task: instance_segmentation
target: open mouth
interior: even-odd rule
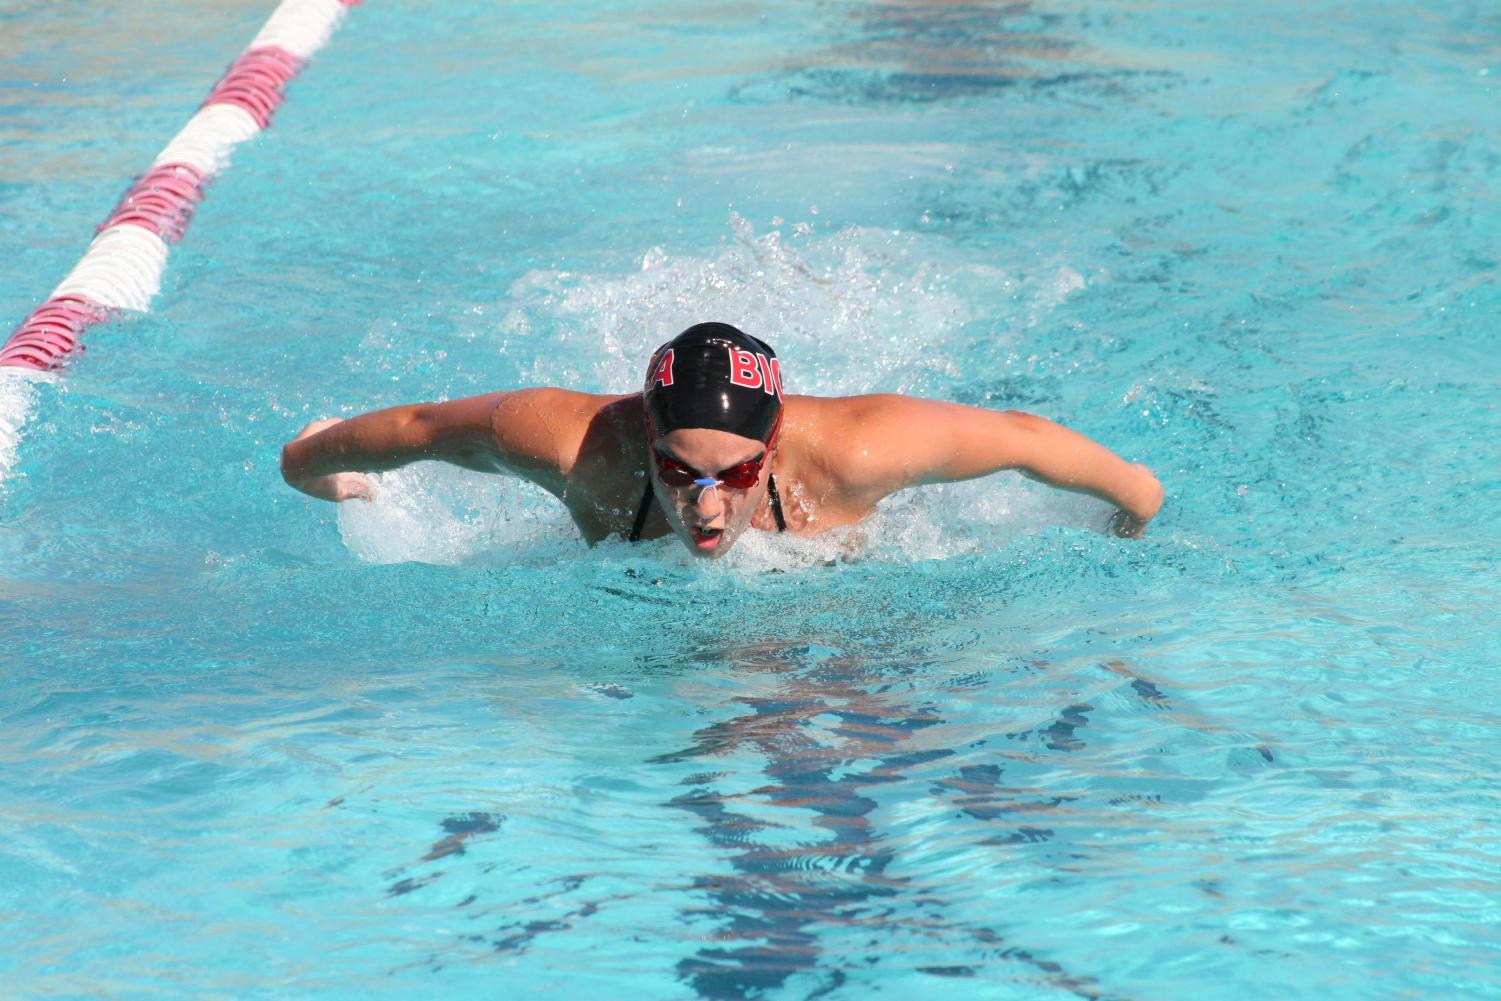
[[[690,533],[695,547],[702,551],[709,551],[715,549],[718,545],[723,533],[722,529],[690,527]]]

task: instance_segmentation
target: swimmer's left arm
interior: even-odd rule
[[[1018,411],[995,411],[949,403],[895,396],[867,397],[869,415],[860,422],[862,439],[874,435],[882,440],[865,450],[867,456],[882,456],[890,468],[875,471],[893,489],[926,483],[955,482],[1009,469],[1061,489],[1091,495],[1117,507],[1110,529],[1119,536],[1139,537],[1163,504],[1162,485],[1146,466],[1124,460],[1099,443],[1047,419]]]

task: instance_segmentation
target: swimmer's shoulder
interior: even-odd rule
[[[636,429],[640,429],[640,394],[594,394],[556,387],[531,387],[494,394],[495,405],[490,417],[490,427],[496,446],[512,468],[551,489],[562,485],[555,477],[566,477],[581,455],[623,435],[634,411]]]
[[[786,402],[786,430],[792,432],[787,441],[808,481],[820,483],[828,498],[841,497],[846,503],[862,508],[890,492],[904,475],[903,444],[926,433],[924,401],[896,394],[862,394],[842,397],[789,397]]]
[[[843,453],[851,443],[860,441],[871,426],[910,399],[893,394],[862,394],[842,397],[790,396],[785,397],[784,432],[790,432],[811,454],[824,452]]]
[[[602,422],[607,425],[624,427],[633,417],[639,423],[641,416],[640,394],[595,394],[555,387],[535,387],[514,390],[498,394],[493,420],[498,430],[507,424],[530,425],[545,425],[558,434],[585,434],[591,424]]]
[[[784,468],[797,471],[798,478],[822,496],[837,478],[837,471],[848,459],[851,450],[853,430],[858,427],[859,405],[851,402],[859,398],[786,395],[783,402],[783,423],[779,448]]]

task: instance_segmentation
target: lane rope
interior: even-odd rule
[[[120,311],[146,312],[159,289],[170,245],[181,239],[210,180],[227,167],[232,149],[267,128],[285,98],[285,86],[329,39],[348,10],[363,0],[282,0],[248,47],[213,88],[203,105],[129,189],[99,228],[82,259],[39,307],[27,316],[0,350],[0,370],[57,371],[82,349],[83,331]],[[23,414],[7,413],[12,407],[0,406],[0,467],[10,468]]]

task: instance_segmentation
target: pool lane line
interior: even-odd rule
[[[0,371],[41,373],[61,369],[81,348],[83,331],[120,311],[146,312],[159,289],[170,245],[181,239],[208,182],[227,166],[232,148],[265,130],[285,98],[285,86],[329,39],[348,9],[363,0],[282,0],[249,46],[213,88],[203,105],[134,183],[100,227],[81,260],[39,307],[29,314],[0,349]],[[0,393],[0,470],[10,469],[24,412],[11,413],[18,396]]]

